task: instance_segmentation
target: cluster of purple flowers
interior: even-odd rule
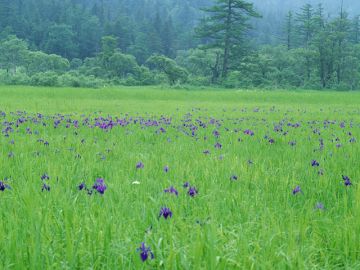
[[[183,185],[183,187],[188,189],[188,190],[187,194],[191,197],[195,197],[198,193],[198,190],[194,187],[190,186],[190,183],[189,182],[185,182]]]
[[[248,129],[244,131],[244,133],[245,135],[254,136],[255,134],[252,130]]]
[[[46,181],[50,180],[50,178],[48,174],[44,173],[41,177],[42,182],[43,182],[41,190],[42,192],[47,191],[49,192],[51,188],[50,187],[47,183]]]
[[[18,132],[17,128],[27,123],[22,131],[27,135],[39,135],[35,127],[27,127],[30,122],[47,127],[52,127],[60,129],[65,127],[78,129],[80,126],[90,128],[97,128],[107,132],[114,128],[125,127],[129,125],[140,125],[141,129],[149,128],[157,134],[166,134],[168,143],[174,143],[171,131],[176,125],[172,125],[170,118],[150,119],[139,117],[132,118],[127,116],[121,119],[109,116],[97,116],[93,119],[82,116],[82,120],[71,119],[73,116],[58,115],[48,118],[40,114],[32,118],[24,116],[20,113],[19,117],[12,122],[4,121],[2,125],[2,133],[6,138]],[[260,130],[243,129],[240,123],[245,120],[240,118],[235,120],[238,125],[233,130],[229,127],[225,127],[225,119],[201,118],[193,119],[193,114],[189,113],[182,121],[182,126],[176,126],[182,133],[196,141],[200,140],[206,145],[203,149],[211,149],[215,148],[213,153],[221,153],[217,149],[227,149],[232,142],[227,142],[225,135],[231,133],[237,135],[234,139],[246,143],[246,137],[261,134]],[[331,143],[333,148],[345,147],[347,142],[356,144],[355,132],[346,130],[340,131],[347,136],[344,140],[339,132],[334,132],[331,138],[327,138],[325,130],[331,125],[335,125],[341,129],[352,128],[353,122],[327,121],[309,121],[309,141],[315,140],[317,148],[313,152],[322,150]],[[265,118],[260,122],[251,124],[247,127],[256,127],[262,124],[270,128],[261,142],[265,144],[272,144],[281,145],[284,140],[279,136],[292,136],[292,128],[302,127],[301,131],[306,128],[305,122],[291,123],[284,119],[277,123],[272,124]],[[104,196],[107,186],[103,178],[97,178],[93,184],[88,188],[84,181],[77,186],[79,191],[85,191],[90,195],[97,193]],[[142,261],[155,258],[153,252],[143,242],[138,250]],[[183,192],[184,196],[195,198],[199,193],[197,188],[186,181]],[[159,219],[171,220],[173,216],[172,210],[168,207],[162,206],[158,215]],[[41,177],[43,192],[50,191],[50,177],[45,172]],[[322,176],[324,171],[319,164],[327,161],[325,157],[319,161],[314,159],[309,163]],[[303,194],[302,185],[289,190],[288,196],[293,196],[297,199],[301,198],[299,194]],[[162,191],[168,195],[173,195],[174,199],[179,196],[179,192],[173,185]],[[343,184],[350,189],[353,184],[348,176],[342,175]],[[11,189],[3,179],[0,183],[0,192]],[[144,162],[138,161],[133,169],[140,170],[144,169]],[[292,137],[285,141],[291,146],[296,146],[297,142]],[[324,204],[319,202],[314,207],[319,210],[325,210]],[[45,146],[49,146],[49,142],[43,139],[36,140]],[[235,174],[231,174],[230,181],[236,181],[240,178]],[[90,144],[91,140],[80,139],[82,145]],[[162,168],[164,173],[169,173],[169,165]],[[13,147],[16,143],[12,138],[9,147]],[[210,150],[205,150],[203,154],[210,156]],[[10,151],[7,157],[14,157],[14,152]],[[107,157],[100,152],[101,160]],[[74,130],[75,135],[80,134],[80,130]],[[220,155],[218,159],[223,160],[225,155]],[[82,155],[74,153],[79,160]],[[248,165],[252,165],[254,161],[248,160]],[[127,134],[132,134],[132,130],[126,130]],[[259,108],[255,108],[253,112],[259,112]],[[299,137],[298,141],[299,145],[303,143]],[[331,156],[337,149],[332,149]],[[1,112],[1,115],[5,118],[6,114]],[[206,130],[207,134],[203,134],[202,130]],[[71,151],[76,151],[74,146]],[[323,155],[328,154],[324,150]],[[37,155],[43,154],[38,151]],[[324,129],[318,126],[323,125]],[[111,149],[107,149],[108,154]]]
[[[93,188],[88,188],[84,182],[80,183],[78,186],[78,190],[80,191],[84,190],[89,194],[87,195],[92,195],[94,191],[95,191],[101,195],[103,195],[107,189],[107,187],[103,178],[97,178],[95,182],[92,187]]]
[[[165,193],[173,194],[177,196],[178,196],[178,192],[172,185],[171,187],[164,190]]]

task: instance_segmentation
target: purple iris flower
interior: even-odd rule
[[[238,181],[238,177],[236,175],[232,175],[230,178],[230,180],[236,181],[237,179]]]
[[[321,210],[325,210],[324,204],[319,202],[317,204],[316,202],[315,209]]]
[[[178,191],[172,186],[169,188],[164,190],[165,193],[176,194],[174,195],[178,196]]]
[[[220,135],[219,131],[215,130],[214,132],[213,130],[213,134],[217,139]]]
[[[166,174],[169,170],[169,166],[166,165],[163,169]]]
[[[296,141],[290,141],[288,144],[291,146],[295,146],[296,145]]]
[[[49,192],[50,190],[50,186],[44,183],[42,187],[42,192],[47,191]]]
[[[344,181],[345,186],[351,186],[352,184],[350,178],[348,176],[344,176],[344,174],[342,177]]]
[[[293,195],[295,195],[299,193],[303,193],[300,187],[301,186],[299,186],[295,187],[295,188],[292,192]]]
[[[11,187],[3,182],[1,180],[0,183],[0,191],[4,192],[6,188],[7,189],[11,189]]]
[[[189,196],[194,197],[198,194],[198,192],[196,188],[194,187],[190,187],[188,192]]]
[[[86,188],[86,186],[84,182],[82,182],[78,187],[78,188],[80,191]]]
[[[41,180],[48,180],[51,178],[45,173],[41,176]]]
[[[357,140],[353,137],[348,141],[351,143],[355,143],[356,141]]]
[[[213,146],[217,149],[221,149],[222,147],[222,145],[218,142]]]
[[[183,185],[184,188],[188,188],[190,186],[189,182],[185,182]]]
[[[144,167],[144,165],[141,161],[136,164],[136,169],[143,169]]]
[[[140,257],[143,262],[144,262],[149,258],[149,254],[151,259],[154,259],[154,255],[150,248],[151,247],[147,247],[146,248],[145,243],[141,243],[140,249],[139,247],[137,250],[139,253],[140,251]]]
[[[267,141],[271,144],[274,144],[275,142],[275,140],[271,138]]]
[[[314,160],[311,161],[311,166],[314,167],[318,167],[320,165],[318,161]]]
[[[165,219],[171,218],[172,216],[172,212],[169,208],[165,207],[164,207],[162,208],[161,209],[159,215],[159,219],[162,215]]]
[[[93,187],[94,191],[95,190],[102,195],[103,195],[107,188],[107,187],[104,182],[104,179],[102,178],[98,178],[94,184]]]
[[[254,132],[252,130],[248,129],[244,131],[244,133],[245,135],[254,136]]]

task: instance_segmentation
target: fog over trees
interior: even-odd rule
[[[292,0],[159,0],[0,0],[0,81],[4,83],[71,85],[135,84],[186,83],[201,85],[223,85],[229,87],[277,87],[355,89],[359,88],[360,30],[360,2],[356,0],[310,0],[306,1]],[[211,21],[211,10],[221,10],[219,19]],[[235,14],[225,6],[239,8]],[[227,16],[233,16],[229,25],[225,26]],[[248,13],[251,8],[253,15]]]

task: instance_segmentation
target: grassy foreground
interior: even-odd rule
[[[184,91],[154,88],[90,89],[55,89],[23,87],[0,87],[0,269],[360,269],[360,190],[359,185],[360,93],[308,92],[213,91]],[[141,258],[141,242],[151,249],[145,262]],[[173,213],[171,217],[159,212],[166,207]],[[104,184],[95,181],[100,178],[104,179]]]

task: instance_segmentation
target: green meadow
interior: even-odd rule
[[[180,90],[157,87],[131,87],[95,89],[14,87],[0,86],[0,269],[255,269],[360,269],[360,172],[359,167],[360,147],[360,92],[289,91],[258,91],[209,89]],[[139,249],[142,242],[151,249],[143,262]],[[102,194],[94,185],[100,177],[107,187]],[[167,218],[159,212],[165,207],[171,210],[172,216]],[[163,191],[171,187],[175,188],[178,194]],[[190,188],[198,191],[190,196]],[[187,181],[191,187],[183,187]]]

